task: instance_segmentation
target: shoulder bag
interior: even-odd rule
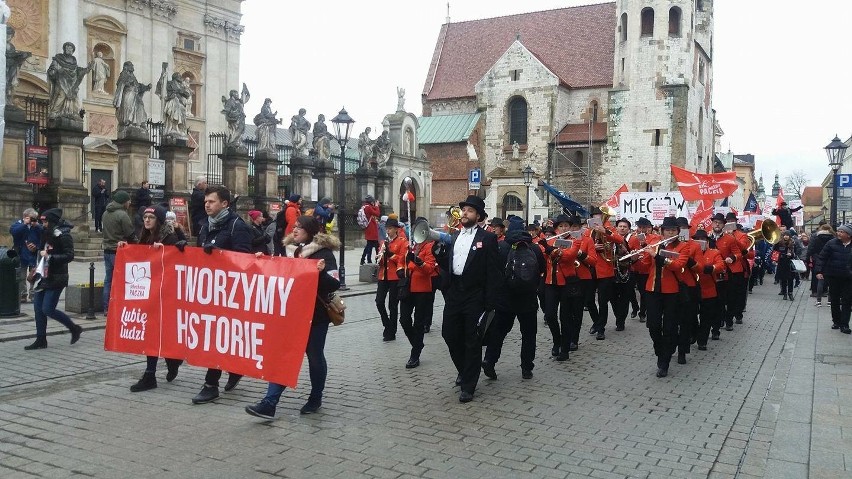
[[[332,324],[336,326],[342,324],[345,319],[345,312],[346,306],[342,298],[335,292],[329,295],[327,300],[322,298],[318,293],[317,297],[320,302],[325,308]]]

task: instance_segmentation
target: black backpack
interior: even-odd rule
[[[504,271],[504,275],[507,287],[511,290],[516,290],[520,292],[531,292],[536,291],[539,285],[540,279],[539,267],[536,255],[531,249],[530,243],[520,241],[511,245]]]

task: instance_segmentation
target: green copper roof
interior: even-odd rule
[[[419,118],[418,140],[419,144],[437,144],[466,142],[479,120],[481,115],[479,112],[472,114],[446,115]]]

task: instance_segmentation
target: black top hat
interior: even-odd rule
[[[589,214],[593,216],[599,214],[603,214],[601,210],[598,206],[592,206]]]
[[[477,196],[473,195],[469,195],[466,200],[459,203],[460,208],[467,206],[474,208],[477,212],[480,218],[480,221],[484,220],[488,216],[485,210],[485,203],[483,199]]]
[[[493,227],[494,226],[505,227],[505,225],[503,219],[498,217],[493,217],[489,224]]]
[[[725,220],[728,222],[737,222],[737,216],[736,214],[732,212],[728,212],[725,216]]]
[[[711,221],[719,221],[724,222],[726,221],[725,216],[721,213],[716,213],[711,219]]]
[[[708,236],[707,232],[703,229],[698,229],[694,235],[692,237],[693,239],[698,240],[707,240]]]
[[[660,227],[661,230],[669,228],[674,229],[678,229],[680,228],[677,221],[675,217],[667,216],[663,219],[663,221]]]
[[[649,220],[645,217],[640,217],[640,218],[636,220],[636,225],[639,226],[645,227],[650,226],[652,226],[652,224],[650,220]]]
[[[690,227],[689,222],[686,217],[678,217],[676,220],[679,227],[683,227],[688,228]]]
[[[565,223],[572,224],[571,217],[568,217],[570,216],[563,214],[559,214],[553,221],[553,225],[554,227],[558,227],[560,223]]]
[[[394,227],[399,228],[400,224],[398,220],[396,219],[387,219],[385,222],[385,227]]]

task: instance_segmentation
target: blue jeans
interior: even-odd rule
[[[115,263],[116,254],[104,252],[104,266],[105,270],[104,285],[102,295],[102,302],[105,316],[108,309],[112,281],[113,271]]]
[[[56,309],[63,288],[54,289],[48,289],[35,293],[33,300],[37,333],[37,337],[46,337],[47,321],[48,317],[55,319],[65,326],[70,330],[74,325],[71,319],[63,312]]]
[[[306,348],[306,355],[308,360],[310,381],[311,381],[311,391],[308,402],[317,402],[321,401],[324,388],[327,376],[327,363],[324,354],[324,350],[329,324],[327,320],[318,320],[315,317],[312,323]],[[281,395],[286,387],[282,385],[270,382],[266,396],[262,401],[273,406],[277,405]]]

